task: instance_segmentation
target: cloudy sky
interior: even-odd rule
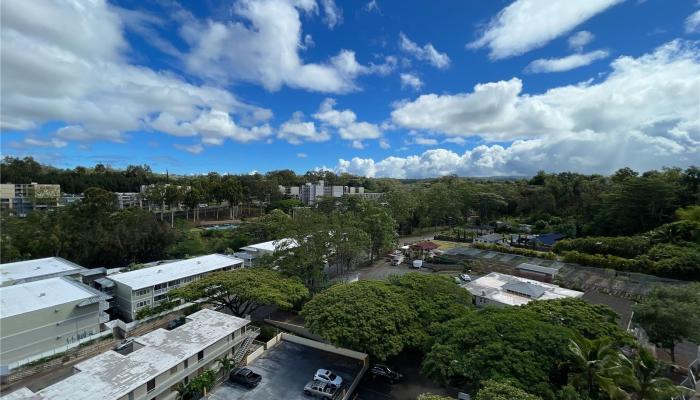
[[[299,172],[322,167],[369,176],[402,177],[528,175],[540,170],[608,173],[626,165],[638,170],[700,164],[700,2],[696,0],[597,0],[575,1],[530,0],[500,1],[461,0],[407,1],[401,0],[259,0],[172,2],[129,0],[123,1],[11,0],[1,2],[2,16],[0,135],[3,155],[28,156],[61,167],[105,163],[116,167],[146,163],[158,171],[193,173],[213,171],[239,173],[289,168]]]

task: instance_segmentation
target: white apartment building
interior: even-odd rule
[[[136,192],[116,192],[115,194],[117,203],[117,207],[120,209],[141,207],[141,194]]]
[[[66,277],[54,277],[46,279],[0,287],[0,371],[3,375],[16,367],[32,360],[63,351],[100,332],[101,323],[107,322],[108,317],[104,312],[106,308],[106,301],[109,297],[74,280]]]
[[[60,185],[54,184],[40,184],[36,183],[22,184],[16,184],[9,183],[0,185],[0,207],[4,209],[12,209],[21,216],[36,209],[46,209],[58,207],[61,196],[61,190]]]
[[[136,317],[137,311],[145,307],[152,307],[167,300],[167,292],[171,290],[191,282],[211,273],[221,271],[227,271],[242,267],[243,260],[233,257],[220,254],[213,254],[162,264],[155,266],[107,276],[116,286],[114,292],[117,307],[121,318],[132,322]]]
[[[534,300],[547,300],[567,298],[579,298],[583,296],[583,292],[576,291],[559,287],[559,286],[534,280],[493,272],[469,283],[462,285],[474,296],[474,302],[477,307],[482,307],[490,305],[499,307],[524,305]]]
[[[315,183],[306,183],[300,186],[283,186],[279,185],[279,189],[280,193],[288,197],[300,199],[305,205],[313,205],[322,197],[342,197],[348,195],[354,195],[369,199],[376,199],[381,197],[382,193],[373,193],[365,192],[364,187],[358,187],[334,185],[327,185],[321,180]]]
[[[59,257],[44,258],[10,263],[0,264],[0,286],[7,286],[34,281],[55,277],[59,277],[64,276],[79,280],[82,272],[86,271],[85,268]]]
[[[241,248],[241,252],[234,253],[234,256],[243,260],[245,267],[251,267],[257,265],[256,260],[263,256],[273,254],[275,251],[299,247],[295,239],[285,238],[282,239],[249,245]]]
[[[229,353],[235,360],[245,353],[246,348],[259,333],[258,328],[248,326],[250,321],[211,310],[204,309],[187,317],[186,323],[172,330],[158,329],[135,339],[132,352],[124,355],[111,350],[75,365],[74,374],[35,393],[25,387],[2,398],[8,400],[23,399],[46,400],[171,400],[176,399],[177,393],[174,389],[178,383],[186,384],[206,370],[217,368],[216,360]]]

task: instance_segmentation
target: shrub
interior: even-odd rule
[[[556,260],[557,258],[555,254],[551,252],[547,252],[537,251],[529,249],[518,248],[492,244],[474,243],[473,247],[484,250],[496,251],[501,252],[519,255],[527,257],[543,258],[549,260]]]
[[[591,254],[608,254],[620,257],[632,258],[646,253],[650,246],[650,242],[645,236],[639,236],[627,237],[624,236],[620,237],[593,237],[561,240],[554,245],[553,251],[560,254],[569,251],[574,251]]]

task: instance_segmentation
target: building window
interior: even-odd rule
[[[129,393],[128,394],[128,400],[134,400],[134,393],[133,391]]]
[[[175,372],[176,374],[178,369],[177,365],[173,367],[170,370],[171,375],[175,374]]]
[[[187,369],[189,365],[188,360],[185,360],[184,363],[184,368]]]
[[[197,355],[198,362],[202,360],[204,356],[204,351],[202,350],[203,351],[199,351]]]
[[[187,377],[189,376],[185,377],[183,381],[186,386],[189,382],[189,377]]]
[[[154,303],[156,303],[167,299],[167,294],[162,294],[154,297]]]
[[[151,392],[151,391],[155,390],[155,378],[150,380],[147,383],[147,392]]]
[[[136,308],[140,308],[145,306],[150,305],[151,301],[152,300],[144,300],[136,303]]]
[[[161,289],[163,289],[167,288],[167,283],[163,283],[165,284],[158,284],[154,286],[154,290],[157,291]]]

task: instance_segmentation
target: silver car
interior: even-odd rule
[[[304,394],[308,396],[317,397],[327,399],[331,399],[335,398],[338,391],[338,389],[329,383],[317,380],[313,380],[306,385],[304,389]]]

